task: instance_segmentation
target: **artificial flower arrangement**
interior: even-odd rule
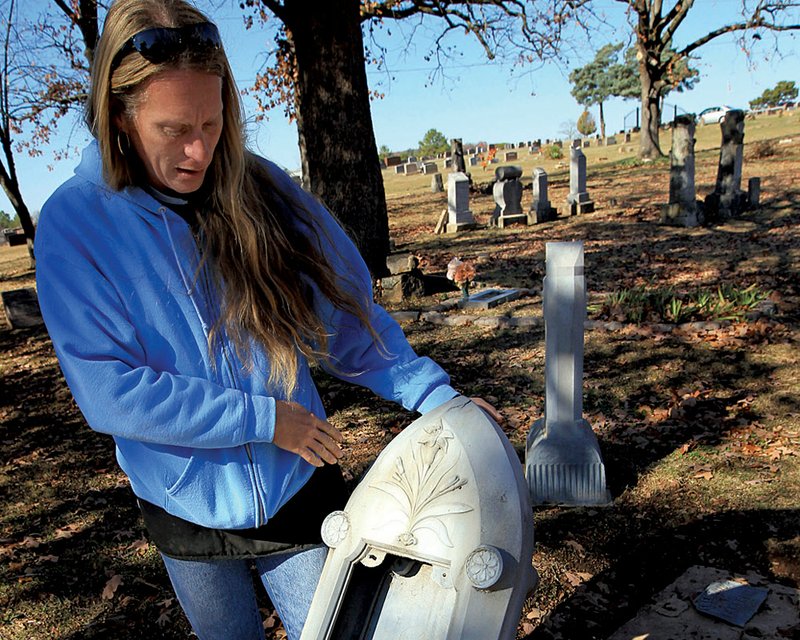
[[[462,294],[462,298],[467,298],[469,295],[469,287],[476,275],[476,270],[472,263],[464,261],[455,256],[448,264],[446,277],[451,280],[460,287]]]

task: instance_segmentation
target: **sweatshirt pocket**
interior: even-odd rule
[[[199,449],[195,451],[175,483],[165,491],[167,510],[175,515],[205,527],[216,528],[251,528],[256,524],[257,503],[249,470],[247,457],[243,447],[208,450]]]

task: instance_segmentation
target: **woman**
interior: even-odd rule
[[[423,413],[457,396],[446,374],[431,360],[416,356],[397,325],[371,299],[370,277],[356,249],[328,212],[274,165],[245,151],[237,89],[215,25],[183,0],[116,0],[111,6],[95,54],[86,119],[96,141],[85,150],[75,176],[59,188],[43,208],[36,243],[38,292],[42,311],[66,379],[91,428],[114,436],[118,460],[138,499],[150,537],[158,547],[180,602],[200,639],[264,637],[249,566],[255,566],[291,638],[298,638],[325,558],[318,531],[323,517],[345,503],[339,466],[341,435],[328,421],[308,369],[311,363]]]

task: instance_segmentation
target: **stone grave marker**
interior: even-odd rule
[[[330,513],[322,525],[322,539],[330,549],[300,640],[458,640],[514,640],[526,596],[537,581],[532,565],[534,544],[531,508],[517,455],[500,428],[479,407],[461,395],[419,418],[403,430],[380,454],[352,494],[344,510]]]
[[[409,156],[407,159],[407,163],[416,163],[418,162],[418,158],[415,156]]]
[[[446,229],[447,233],[454,233],[473,228],[477,225],[469,206],[469,178],[464,172],[453,172],[448,175],[448,221]]]
[[[456,172],[467,173],[464,158],[462,139],[451,139],[451,147],[453,162],[453,167]]]
[[[546,247],[546,273],[543,289],[543,306],[545,326],[545,401],[544,418],[536,421],[528,434],[526,454],[526,472],[533,504],[550,503],[576,505],[607,504],[609,500],[605,478],[605,470],[596,436],[583,416],[583,381],[584,323],[586,316],[586,297],[583,242],[547,242]]]
[[[34,288],[23,288],[21,289],[3,291],[0,295],[6,317],[12,329],[21,329],[35,327],[44,324],[38,302],[38,297]]]
[[[522,194],[522,184],[520,178],[522,174],[522,167],[516,166],[503,166],[497,168],[495,172],[495,182],[493,188],[493,195],[496,206],[492,218],[492,224],[501,228],[511,224],[523,224],[527,225],[528,221],[527,215],[523,213],[521,204]]]
[[[438,169],[436,162],[424,162],[422,165],[422,173],[428,175],[436,173]]]
[[[490,288],[471,294],[465,299],[459,302],[460,307],[466,309],[474,309],[474,308],[487,310],[495,307],[503,303],[512,301],[520,297],[521,293],[518,289],[506,289]]]
[[[615,136],[608,136],[606,140],[606,146],[610,146],[618,144]]]
[[[480,160],[478,155],[473,155],[468,157],[469,166],[476,166],[478,165]]]
[[[671,169],[670,176],[669,203],[662,208],[661,223],[689,227],[693,227],[702,223],[702,211],[696,199],[695,178],[695,156],[694,152],[695,140],[695,121],[693,115],[679,115],[674,120],[672,126],[672,146],[670,154]]]
[[[514,161],[518,159],[518,152],[514,151],[510,151],[505,153],[505,162]]]
[[[395,165],[395,173],[398,174],[405,174],[406,170],[406,169],[405,165],[401,164],[399,165]]]
[[[552,221],[557,218],[557,209],[552,207],[548,198],[547,175],[546,171],[542,167],[537,167],[533,169],[532,180],[533,199],[528,216],[528,224],[534,224]]]
[[[744,131],[744,112],[740,110],[731,110],[726,112],[721,124],[722,138],[718,171],[714,191],[705,198],[706,220],[713,222],[723,222],[740,214],[745,208],[747,196],[741,189]]]
[[[442,173],[436,173],[432,175],[431,188],[432,193],[440,193],[444,191]]]
[[[748,181],[747,202],[748,208],[752,209],[758,207],[760,203],[760,191],[761,181],[760,177],[751,177]]]
[[[568,194],[567,201],[571,215],[589,213],[594,211],[594,204],[591,200],[586,189],[586,158],[581,149],[570,148],[570,193]]]
[[[453,166],[453,162],[452,158],[444,158],[444,168],[447,169],[451,168]]]
[[[404,165],[405,171],[403,172],[407,175],[411,175],[415,174],[419,172],[419,166],[417,162],[410,162]]]

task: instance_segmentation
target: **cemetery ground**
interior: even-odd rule
[[[450,324],[403,322],[403,327],[417,351],[436,359],[451,373],[454,386],[466,394],[484,396],[505,412],[504,430],[522,458],[530,424],[543,409],[544,328],[483,326],[473,316],[541,316],[541,285],[546,241],[584,240],[592,324],[585,337],[584,414],[599,437],[614,503],[604,508],[534,508],[538,586],[528,599],[519,626],[518,638],[604,639],[691,565],[705,565],[744,575],[754,571],[777,583],[800,586],[800,301],[800,116],[747,121],[744,177],[762,177],[761,207],[722,225],[689,229],[660,226],[660,206],[667,201],[669,162],[641,164],[625,158],[589,159],[588,189],[596,205],[596,213],[563,217],[569,173],[550,167],[550,201],[562,211],[558,221],[530,227],[484,228],[450,237],[431,233],[447,196],[429,192],[430,176],[386,179],[391,229],[396,249],[419,255],[425,273],[442,272],[453,255],[476,264],[476,291],[482,286],[525,287],[527,296],[489,311],[447,311]],[[115,464],[111,439],[88,430],[65,385],[44,329],[12,330],[0,327],[0,501],[0,635],[1,639],[186,638],[189,632],[153,546],[147,541],[127,481]],[[346,452],[342,464],[349,481],[355,482],[377,454],[414,417],[360,389],[320,376],[321,391],[333,423],[343,430]],[[767,299],[745,316],[733,309],[703,326],[645,311],[639,325],[627,321],[622,291],[665,291],[682,300],[701,289],[717,296],[722,286],[725,292],[759,291]],[[0,289],[34,286],[24,247],[0,247]],[[702,144],[698,133],[697,182],[699,198],[713,190],[718,151]],[[469,205],[479,223],[486,224],[494,206],[491,197],[473,194]],[[386,305],[391,309],[428,309],[457,292]],[[269,639],[284,637],[268,601],[261,601]],[[787,629],[784,637],[800,638],[800,629]]]

